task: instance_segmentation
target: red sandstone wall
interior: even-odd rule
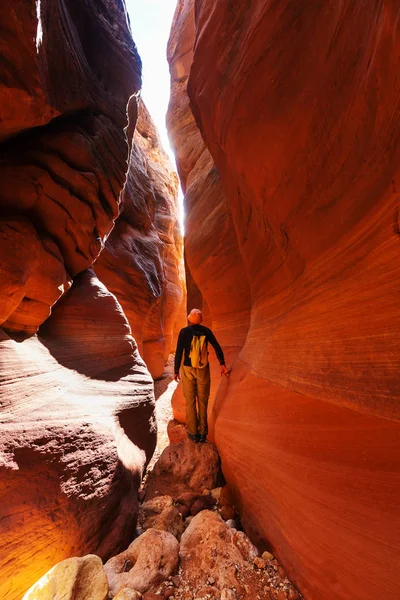
[[[206,300],[220,339],[229,339],[233,319],[220,320],[218,316],[230,303],[225,298],[226,281],[219,276],[232,270],[231,253],[223,250],[224,226],[233,233],[250,291],[251,305],[249,325],[241,328],[245,339],[228,384],[224,380],[212,407],[213,433],[222,457],[225,475],[236,492],[245,525],[256,539],[272,548],[307,598],[398,599],[399,516],[396,503],[400,491],[399,362],[399,281],[396,271],[398,246],[399,93],[395,74],[399,66],[399,9],[389,2],[310,3],[305,1],[228,3],[197,0],[179,3],[171,38],[193,53],[193,58],[183,51],[170,52],[172,79],[172,112],[188,104],[184,84],[178,90],[175,79],[189,73],[189,96],[199,129],[219,173],[229,217],[224,217],[213,235],[214,196],[188,194],[186,204],[189,215],[185,227],[186,259],[193,278]],[[185,147],[180,169],[186,177],[201,181],[210,168],[192,160],[193,150]],[[169,129],[178,146],[181,134],[177,121]],[[207,270],[211,260],[219,267],[215,274]],[[243,282],[232,272],[231,287]]]

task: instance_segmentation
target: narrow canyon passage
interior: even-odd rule
[[[47,592],[34,587],[26,598],[58,598],[70,581],[70,600],[116,598],[123,581],[130,590],[119,598],[222,599],[397,600],[399,596],[400,468],[399,387],[399,211],[400,95],[397,77],[400,53],[400,8],[390,0],[329,2],[177,0],[167,48],[170,82],[167,128],[184,197],[185,229],[182,237],[177,175],[166,151],[166,132],[154,123],[145,102],[147,81],[154,97],[163,80],[143,67],[132,31],[147,45],[140,27],[141,11],[157,19],[157,0],[143,6],[132,0],[18,0],[1,8],[0,73],[0,591],[6,600],[18,600],[56,564]],[[189,310],[197,307],[221,344],[232,375],[223,379],[212,355],[208,444],[194,444],[185,438],[185,402],[181,387],[172,381],[172,354]],[[140,567],[155,575],[136,589],[131,580]]]

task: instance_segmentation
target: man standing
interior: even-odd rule
[[[181,330],[178,339],[175,357],[175,381],[180,381],[179,371],[181,367],[183,391],[186,403],[186,421],[189,438],[195,442],[205,442],[208,431],[207,414],[207,409],[210,392],[210,370],[208,360],[208,342],[213,346],[221,366],[221,375],[229,376],[230,372],[225,365],[224,354],[212,331],[201,324],[203,319],[202,312],[198,309],[193,309],[188,316],[189,325]],[[182,368],[181,364],[183,352],[184,356]],[[195,405],[197,399],[198,411]]]

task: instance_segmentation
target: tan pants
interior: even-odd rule
[[[210,392],[210,371],[209,366],[202,368],[196,368],[182,365],[182,380],[183,392],[186,403],[186,421],[188,432],[194,435],[198,433],[203,434],[208,434],[207,413],[207,409]],[[197,399],[198,411],[196,407],[196,401]]]

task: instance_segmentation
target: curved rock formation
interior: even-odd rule
[[[151,456],[155,445],[154,401],[151,378],[139,355],[124,314],[115,299],[90,271],[77,276],[70,291],[55,307],[39,334],[19,344],[4,335],[0,345],[1,377],[0,395],[2,408],[0,427],[1,519],[0,557],[1,589],[3,597],[19,599],[25,590],[57,561],[92,550],[104,558],[124,547],[134,535],[137,508],[137,489],[146,458]]]
[[[239,263],[250,291],[251,305],[247,327],[242,325],[241,349],[229,382],[223,382],[212,408],[213,433],[221,455],[225,475],[235,491],[244,522],[255,540],[270,545],[307,598],[398,598],[397,556],[399,551],[397,498],[399,491],[399,335],[396,317],[399,304],[395,266],[399,243],[397,182],[400,146],[397,131],[398,95],[391,74],[398,69],[400,11],[391,2],[378,1],[366,12],[362,1],[337,4],[299,2],[237,3],[180,0],[170,40],[172,82],[171,133],[177,146],[184,134],[188,140],[177,162],[187,184],[185,238],[189,271],[207,303],[210,319],[224,345],[231,334],[232,318],[219,319],[231,301],[225,299],[226,281],[218,274],[231,272],[230,285],[242,293],[243,281],[231,268]],[[183,119],[182,130],[173,115],[188,107],[185,91],[189,70],[189,94],[196,121],[221,179],[228,216],[215,215],[214,195],[191,193],[210,173],[210,163],[201,164],[186,130],[190,115]],[[234,234],[238,260],[223,248],[222,227]],[[208,269],[211,262],[219,267],[213,273]]]
[[[51,306],[70,286],[72,277],[92,264],[98,255],[118,213],[120,191],[125,179],[127,148],[123,127],[126,123],[126,107],[129,96],[140,89],[140,61],[130,35],[124,3],[120,0],[94,2],[90,0],[79,3],[44,0],[24,2],[18,1],[2,9],[2,29],[0,85],[0,173],[1,224],[0,322],[8,333],[34,333],[49,315]]]
[[[177,199],[178,191],[178,179],[167,156],[162,148],[156,129],[144,104],[140,102],[138,123],[133,138],[128,177],[122,194],[121,213],[101,255],[96,263],[95,270],[99,277],[118,298],[130,323],[133,334],[153,378],[162,377],[165,362],[172,349],[175,338],[174,332],[185,323],[184,291],[185,287],[183,268],[183,245],[179,222]],[[132,105],[136,110],[136,102]]]

